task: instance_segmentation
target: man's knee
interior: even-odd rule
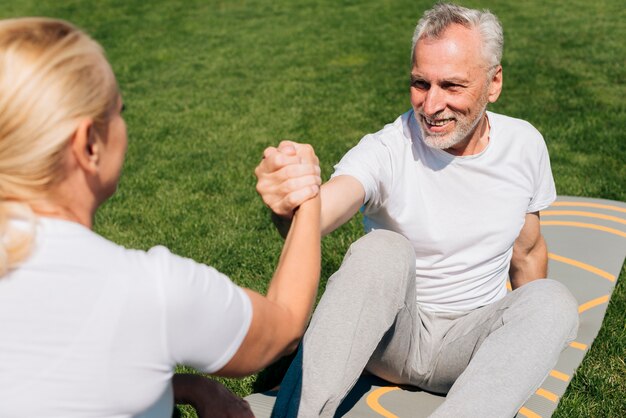
[[[404,269],[415,269],[415,252],[410,242],[402,235],[395,232],[381,229],[370,232],[351,245],[349,252],[350,255],[365,258],[365,261],[386,266],[398,266]]]
[[[550,332],[562,332],[567,342],[571,342],[576,336],[579,318],[578,311],[578,303],[567,287],[557,281],[549,279],[540,279],[532,282],[522,287],[527,293],[526,297],[531,301],[533,311],[537,313],[546,327]]]
[[[389,284],[396,281],[392,278],[414,278],[415,270],[415,252],[411,244],[403,235],[387,230],[375,230],[362,237],[351,245],[346,255],[342,269],[347,268],[360,273],[349,275],[363,287],[368,278],[375,282],[381,282]]]

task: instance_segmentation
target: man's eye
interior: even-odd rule
[[[460,84],[450,83],[446,83],[442,85],[442,88],[452,91],[458,91],[463,89],[464,87],[464,86]]]
[[[430,86],[427,82],[423,81],[425,80],[414,79],[411,83],[412,87],[422,90],[427,90]]]

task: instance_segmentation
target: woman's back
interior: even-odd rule
[[[68,411],[74,411],[76,416],[134,416],[162,399],[152,410],[158,416],[169,416],[172,410],[170,380],[176,363],[189,364],[209,373],[220,369],[239,346],[248,328],[251,312],[248,298],[224,276],[211,268],[171,254],[164,247],[156,247],[148,252],[128,250],[110,242],[77,223],[41,217],[33,253],[23,266],[11,272],[0,281],[0,335],[8,337],[0,339],[0,417],[56,415],[67,417]]]
[[[212,268],[172,254],[161,246],[147,252],[123,249],[90,231],[96,211],[116,190],[127,145],[123,102],[112,70],[99,44],[67,22],[46,18],[0,19],[0,319],[0,417],[87,417],[170,416],[172,405],[171,377],[177,364],[185,364],[204,372],[227,376],[243,376],[259,370],[295,348],[306,327],[315,298],[320,272],[320,178],[312,175],[297,211],[266,297],[238,286]],[[206,397],[206,393],[188,380],[177,379],[176,394],[181,400]],[[306,147],[285,157],[300,165],[305,160],[308,171],[319,173],[313,149]],[[238,407],[235,414],[251,416],[249,409]]]

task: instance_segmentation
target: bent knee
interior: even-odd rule
[[[555,309],[571,313],[574,312],[577,314],[578,304],[574,297],[567,287],[558,281],[551,279],[540,279],[529,283],[529,292],[534,293],[533,297],[549,303],[547,304]]]
[[[352,244],[350,249],[352,253],[357,252],[362,252],[368,255],[374,255],[376,259],[386,259],[389,263],[394,262],[405,263],[413,268],[415,265],[415,252],[413,247],[409,240],[401,234],[387,230],[379,229],[370,232]]]
[[[540,279],[527,284],[529,296],[533,301],[533,307],[554,330],[559,330],[563,332],[568,342],[573,340],[576,336],[579,322],[578,305],[577,301],[567,287],[558,281],[550,279]]]
[[[342,269],[347,268],[361,272],[356,279],[361,287],[368,282],[372,281],[371,285],[376,287],[385,286],[395,287],[406,281],[415,277],[415,252],[410,242],[403,236],[395,232],[384,230],[375,230],[362,237],[351,245],[342,264]]]

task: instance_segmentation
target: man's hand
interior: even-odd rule
[[[295,209],[302,203],[318,194],[321,183],[319,161],[312,147],[307,144],[300,144],[289,141],[282,141],[277,148],[271,147],[265,149],[261,163],[254,169],[257,180],[256,190],[261,196],[265,204],[278,216],[290,219],[293,215]]]
[[[173,385],[175,402],[178,404],[188,404],[195,408],[198,418],[255,418],[247,401],[235,395],[217,381],[195,374],[174,374],[172,381]]]

